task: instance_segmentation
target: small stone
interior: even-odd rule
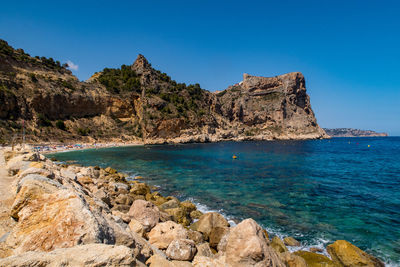
[[[105,169],[105,173],[106,172],[110,174],[114,174],[118,172],[114,169],[110,167],[108,167]]]

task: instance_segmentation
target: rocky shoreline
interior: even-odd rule
[[[132,181],[125,175],[112,168],[84,167],[57,163],[36,152],[26,151],[4,151],[5,166],[0,167],[6,169],[13,182],[9,201],[1,201],[1,207],[8,211],[0,219],[0,266],[178,266],[288,266],[292,267],[337,266],[385,266],[381,261],[363,251],[347,241],[339,240],[327,246],[330,258],[320,254],[318,250],[290,252],[287,247],[300,245],[298,241],[291,237],[286,237],[282,240],[276,236],[272,236],[252,219],[246,219],[233,226],[218,212],[201,213],[191,201],[180,201],[174,196],[163,196],[138,178]]]

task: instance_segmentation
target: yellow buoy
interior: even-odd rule
[[[367,146],[370,147],[370,145]]]
[[[235,155],[232,156],[233,159],[237,159],[237,156]]]

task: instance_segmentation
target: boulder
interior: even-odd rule
[[[144,196],[148,193],[150,193],[150,189],[148,185],[144,183],[135,182],[131,184],[130,194],[131,193],[135,195],[144,195]]]
[[[183,208],[190,214],[191,212],[196,210],[197,208],[195,204],[189,201],[183,201],[185,202],[181,202],[180,205]]]
[[[187,239],[188,235],[187,230],[181,225],[171,221],[167,221],[167,222],[160,223],[155,226],[148,234],[148,237],[149,243],[155,246],[160,249],[167,249],[169,245],[173,240],[180,239]]]
[[[203,214],[202,212],[198,210],[193,210],[195,211],[190,212],[190,215],[191,219],[199,219]]]
[[[192,267],[192,265],[190,262],[184,261],[169,261],[164,257],[160,255],[156,254],[157,255],[154,255],[146,261],[146,265],[152,267]]]
[[[347,241],[343,240],[337,240],[332,244],[327,246],[327,250],[329,254],[332,258],[332,260],[344,266],[353,266],[358,267],[356,266],[375,267],[383,267],[384,265],[380,260],[368,254],[354,245]]]
[[[193,223],[190,227],[190,229],[201,232],[204,236],[205,240],[208,240],[211,232],[214,228],[219,227],[229,227],[229,224],[227,220],[220,214],[216,212],[211,212],[202,215],[197,222]]]
[[[68,248],[60,248],[47,253],[41,252],[28,252],[2,259],[0,259],[0,266],[16,267],[41,266],[55,267],[60,266],[68,267],[83,266],[95,267],[96,266],[145,266],[144,264],[136,260],[134,250],[124,246],[119,246],[100,244],[89,244],[87,245],[81,245]]]
[[[203,243],[204,241],[203,235],[199,232],[198,231],[194,231],[190,229],[188,229],[188,239],[191,239],[192,240],[197,244]]]
[[[283,240],[284,244],[287,246],[300,246],[300,242],[295,239],[292,237],[285,237]]]
[[[304,259],[308,267],[339,267],[341,266],[337,264],[327,257],[323,255],[311,252],[305,251],[297,251],[293,253],[294,255],[299,256]]]
[[[173,221],[174,221],[185,226],[191,225],[190,224],[191,221],[185,209],[181,207],[176,207],[178,208],[173,208],[164,210],[165,212],[171,216],[172,216]]]
[[[211,230],[209,238],[209,243],[212,248],[217,249],[217,247],[222,237],[229,232],[230,228],[228,227],[216,227]]]
[[[143,200],[135,200],[129,210],[129,211],[128,215],[132,217],[134,219],[140,222],[144,227],[145,231],[150,231],[159,221],[160,217],[160,213],[158,207],[156,207],[153,203]]]
[[[305,260],[301,257],[296,255],[289,252],[283,252],[285,253],[281,253],[280,256],[283,262],[285,263],[287,267],[308,267],[308,266]]]
[[[145,230],[142,224],[138,221],[134,219],[132,219],[129,223],[128,228],[129,226],[130,231],[131,231],[137,234],[142,237],[144,237],[145,231]]]
[[[104,169],[104,171],[110,174],[116,174],[117,172],[118,171],[110,167],[108,167]]]
[[[209,257],[213,257],[214,255],[211,250],[209,244],[206,242],[202,243],[197,245],[197,252],[196,256],[202,256]]]
[[[271,241],[270,246],[278,253],[282,253],[288,251],[288,250],[283,242],[278,236],[274,236]]]
[[[145,197],[146,200],[151,202],[157,206],[159,206],[167,202],[167,199],[164,197],[158,192],[154,192],[152,193],[147,193]]]
[[[284,267],[285,265],[281,260],[277,253],[268,245],[269,242],[265,236],[262,228],[252,219],[246,219],[230,230],[227,238],[225,254],[227,264],[234,266],[273,266]]]
[[[203,256],[198,256],[196,255],[192,261],[193,267],[229,267],[225,262],[225,258],[226,257],[222,256],[218,258],[214,258]]]
[[[178,208],[180,204],[178,200],[174,199],[171,199],[160,205],[159,206],[160,209],[164,210],[169,209]]]
[[[166,254],[168,258],[175,260],[185,261],[189,261],[192,260],[197,251],[196,245],[195,245],[194,241],[193,241],[189,239],[176,239],[178,240],[173,240],[169,245],[166,251]]]

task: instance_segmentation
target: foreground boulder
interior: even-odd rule
[[[38,175],[28,175],[21,181],[21,185],[12,208],[12,216],[19,220],[8,237],[6,242],[9,247],[14,249],[13,254],[17,254],[29,251],[50,251],[57,248],[61,248],[72,247],[79,244],[98,243],[115,244],[115,238],[114,233],[102,215],[92,211],[87,202],[77,193],[67,189],[58,183]]]
[[[158,208],[153,203],[143,200],[135,200],[130,208],[128,215],[130,216],[141,223],[146,231],[149,231],[159,222],[160,218],[160,212]]]
[[[227,220],[220,214],[216,212],[212,212],[204,214],[203,214],[197,222],[193,223],[190,227],[190,229],[200,232],[204,235],[205,240],[208,240],[212,230],[218,227],[224,228],[229,227],[229,224]]]
[[[169,244],[169,245],[166,251],[166,255],[171,259],[173,260],[188,261],[192,260],[197,251],[196,245],[195,245],[194,241],[193,241],[189,239],[178,239],[173,241]]]
[[[168,221],[166,222],[160,223],[151,230],[148,234],[149,242],[153,245],[160,249],[167,249],[169,245],[173,240],[180,239],[187,239],[188,235],[187,231],[183,226],[172,221]]]
[[[226,252],[225,250],[226,263],[235,266],[275,266],[284,267],[285,265],[281,260],[276,252],[269,246],[269,242],[264,233],[263,229],[252,219],[246,219],[233,228],[231,230],[226,239]]]
[[[327,246],[327,250],[333,260],[341,265],[346,266],[353,266],[358,267],[356,266],[375,267],[383,267],[384,265],[380,260],[368,254],[354,245],[344,240],[336,240],[332,245]]]
[[[305,260],[301,257],[296,255],[289,252],[283,252],[285,253],[281,253],[280,256],[283,262],[285,263],[287,267],[308,267],[308,266]]]
[[[47,253],[43,252],[28,252],[2,259],[0,259],[0,266],[16,267],[37,266],[42,266],[55,267],[62,266],[66,267],[85,266],[91,267],[104,266],[145,266],[144,264],[135,259],[135,251],[125,246],[119,246],[100,244],[90,244],[88,245],[83,245],[70,248],[60,248]]]

